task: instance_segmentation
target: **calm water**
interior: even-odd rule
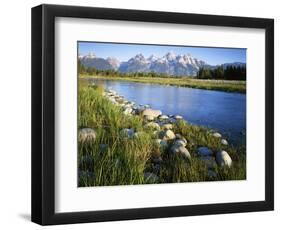
[[[180,115],[184,117],[184,119],[193,124],[206,126],[220,132],[233,143],[237,143],[241,144],[246,142],[246,138],[245,134],[246,130],[246,94],[230,93],[215,91],[173,86],[169,86],[154,84],[138,83],[121,81],[99,80],[95,80],[96,83],[103,84],[105,88],[111,89],[115,90],[119,94],[125,97],[127,100],[135,102],[137,104],[148,104],[154,109],[160,109],[163,114],[172,115]]]

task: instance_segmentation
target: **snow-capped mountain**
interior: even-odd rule
[[[162,57],[157,57],[153,55],[146,59],[142,54],[138,54],[134,57],[130,59],[126,62],[121,63],[119,70],[121,72],[131,73],[132,72],[150,72],[163,73],[171,75],[182,76],[195,76],[199,68],[205,66],[206,64],[205,62],[197,59],[188,54],[186,55],[177,55],[172,52],[170,52]]]
[[[177,55],[173,52],[169,52],[161,57],[159,57],[152,55],[146,59],[142,54],[138,54],[127,61],[123,62],[118,61],[116,58],[110,57],[106,59],[96,57],[93,53],[83,56],[79,55],[79,57],[81,64],[87,67],[93,67],[101,70],[110,69],[118,71],[125,73],[144,72],[145,73],[149,72],[162,73],[175,76],[195,76],[200,68],[203,67],[211,68],[216,66],[207,65],[207,63],[194,57],[189,54],[183,54]],[[245,65],[245,63],[233,63],[234,66]],[[224,68],[233,64],[231,63],[222,64]]]
[[[113,57],[109,57],[105,60],[107,60],[109,64],[113,67],[114,70],[118,70],[118,69],[120,65],[120,61],[117,59]]]
[[[118,70],[121,72],[131,73],[136,72],[149,72],[149,65],[150,61],[146,59],[145,58],[142,54],[137,54],[136,56],[130,59],[126,62],[122,62]]]
[[[120,63],[116,58],[108,57],[110,58],[105,59],[96,57],[96,55],[92,53],[89,54],[84,56],[83,55],[79,55],[79,57],[78,57],[81,62],[81,64],[87,67],[93,67],[100,70],[108,70],[106,69],[118,70]]]

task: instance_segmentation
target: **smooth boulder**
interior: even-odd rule
[[[222,150],[223,151],[218,151],[216,154],[216,161],[218,165],[222,167],[226,166],[230,168],[232,164],[232,160],[228,153],[226,151]]]
[[[156,139],[155,142],[155,144],[162,148],[167,148],[168,146],[167,141],[160,139]]]
[[[190,160],[191,160],[191,156],[188,150],[183,146],[173,145],[171,148],[171,153],[177,155],[175,154],[180,155]]]
[[[95,130],[90,128],[84,128],[79,130],[78,138],[80,142],[84,143],[86,142],[90,142],[95,140],[97,135]]]
[[[167,124],[165,124],[161,127],[165,130],[172,130],[173,129],[173,125],[169,123]]]
[[[161,115],[157,118],[159,118],[159,120],[165,120],[170,118],[166,115]]]
[[[221,141],[222,146],[223,145],[228,145],[228,144],[227,140],[223,139]]]
[[[159,110],[155,110],[148,108],[144,109],[141,113],[142,116],[150,116],[156,118],[161,115],[162,115],[162,112]]]
[[[174,145],[183,146],[184,148],[187,144],[187,142],[186,142],[182,139],[176,139],[176,142],[175,140]]]
[[[129,107],[128,108],[124,108],[126,109],[122,112],[126,115],[128,115],[132,113],[133,109]]]
[[[174,117],[176,120],[180,120],[184,118],[183,117],[179,115],[175,115]]]
[[[216,132],[212,134],[212,136],[217,138],[221,138],[222,136],[220,133]]]
[[[158,123],[154,122],[151,122],[147,123],[144,127],[144,128],[156,130],[160,130],[160,125]]]
[[[166,140],[172,140],[176,138],[176,137],[173,131],[169,130],[165,130],[167,131],[161,131],[159,134],[160,138]]]
[[[213,154],[212,150],[211,150],[207,147],[199,147],[197,150],[197,154],[201,157],[208,156],[212,156]]]
[[[147,121],[152,121],[156,118],[154,116],[148,115],[144,115],[144,119]]]

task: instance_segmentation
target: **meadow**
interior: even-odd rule
[[[246,93],[246,81],[223,80],[207,79],[200,79],[184,77],[144,77],[124,76],[122,77],[111,75],[106,76],[106,75],[101,76],[85,74],[80,74],[81,78],[93,78],[113,80],[120,81],[128,81],[144,83],[161,84],[166,85],[186,87],[202,89],[222,91],[229,92]]]
[[[174,140],[167,140],[167,145],[162,146],[155,142],[159,137],[159,133],[164,131],[161,125],[160,130],[155,130],[154,127],[147,126],[148,121],[141,115],[124,114],[123,108],[113,103],[105,95],[105,91],[102,87],[80,84],[79,88],[78,109],[78,132],[84,128],[89,128],[95,131],[95,138],[89,141],[84,141],[78,138],[78,186],[82,187],[93,186],[101,186],[124,185],[159,183],[197,182],[208,181],[243,180],[246,178],[246,150],[245,146],[222,145],[221,139],[212,135],[214,131],[206,128],[190,124],[183,119],[173,122],[173,132],[186,140],[186,148],[190,154],[191,158],[186,158],[179,154],[171,154],[172,147]],[[176,85],[229,91],[234,92],[244,92],[246,88],[245,82],[234,82],[187,79],[169,79],[123,78],[117,80],[124,80]],[[212,156],[208,159],[204,159],[198,156],[198,147],[208,147],[214,154],[220,150],[224,150],[228,153],[232,160],[232,167],[222,167],[214,163],[216,157]],[[139,135],[127,136],[122,131],[126,129],[131,129]]]

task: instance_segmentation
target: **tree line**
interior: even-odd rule
[[[233,66],[228,66],[224,69],[223,66],[219,66],[219,67],[211,69],[212,68],[200,68],[195,78],[200,79],[213,79],[236,80],[246,80],[246,67],[240,66],[237,67]],[[78,73],[80,74],[84,74],[100,76],[124,77],[140,77],[163,78],[177,78],[180,76],[172,76],[164,73],[148,72],[123,73],[112,69],[102,70],[97,69],[93,67],[87,67],[82,64],[80,60],[78,60]]]
[[[122,77],[144,77],[159,78],[157,77],[166,78],[175,78],[178,76],[172,76],[164,73],[148,72],[143,72],[125,73],[121,72],[110,69],[105,70],[97,69],[93,67],[87,67],[82,64],[81,63],[79,59],[78,62],[78,73],[81,74],[86,74],[99,76],[103,76]]]
[[[224,68],[223,66],[220,66],[212,69],[210,68],[200,68],[197,74],[196,78],[201,79],[214,79],[233,80],[246,80],[246,67],[244,66],[228,66]]]

